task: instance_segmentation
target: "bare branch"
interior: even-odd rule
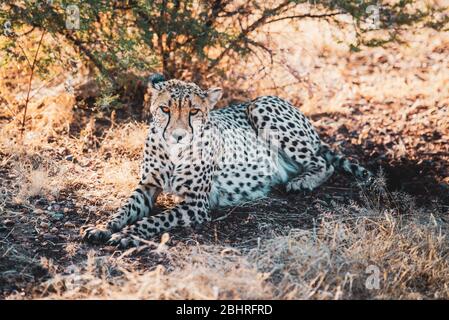
[[[319,18],[317,19],[323,18],[336,17],[334,16],[345,14],[345,12],[343,12],[339,11],[339,12],[328,13],[320,14],[306,14],[287,16],[278,18],[267,21],[264,23],[267,24],[272,23],[284,20],[290,19],[294,19],[313,18]]]
[[[274,14],[276,14],[286,7],[291,4],[291,1],[287,0],[279,5],[273,9],[265,10],[262,16],[245,29],[237,36],[235,40],[231,41],[230,43],[221,53],[210,65],[207,70],[209,71],[213,69],[229,52],[237,47],[240,42],[244,40],[248,35],[263,25],[264,25],[267,19]]]
[[[247,39],[247,41],[249,44],[259,48],[263,50],[268,53],[268,54],[270,58],[270,64],[273,64],[273,51],[267,47],[263,44],[259,42],[249,39]]]
[[[44,36],[46,31],[47,30],[43,29],[38,45],[33,61],[31,67],[30,78],[29,78],[27,95],[25,103],[24,111],[23,116],[21,128],[21,136],[23,136],[23,132],[25,131],[25,127],[26,117],[28,105],[30,98],[31,87],[34,74],[34,71],[36,66],[38,54],[43,41]]]

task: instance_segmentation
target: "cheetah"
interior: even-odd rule
[[[263,96],[248,102],[212,110],[223,94],[220,88],[203,90],[196,84],[175,79],[167,80],[157,74],[150,77],[147,93],[150,97],[149,106],[152,117],[144,149],[140,180],[137,187],[123,207],[102,224],[86,227],[82,232],[83,239],[90,242],[102,242],[122,248],[137,246],[144,240],[175,227],[196,225],[212,219],[209,212],[212,208],[234,205],[266,196],[274,185],[285,185],[287,191],[313,190],[325,182],[333,173],[335,168],[352,174],[360,181],[369,181],[373,175],[361,166],[334,152],[322,142],[309,120],[292,104],[275,96]],[[173,208],[158,214],[152,213],[157,197],[162,192],[175,194],[180,200]]]

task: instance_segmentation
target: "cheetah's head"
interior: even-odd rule
[[[183,144],[189,144],[195,136],[200,132],[203,125],[207,120],[210,111],[221,98],[222,92],[221,88],[214,88],[207,90],[202,90],[200,87],[193,83],[174,79],[165,81],[162,75],[157,74],[151,76],[148,86],[148,90],[151,95],[150,108],[154,123],[165,141],[170,145]]]

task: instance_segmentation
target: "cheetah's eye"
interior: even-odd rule
[[[195,115],[201,110],[199,109],[194,109],[190,110],[190,115]]]
[[[169,113],[170,111],[170,109],[169,108],[165,106],[161,106],[160,108],[163,113]]]

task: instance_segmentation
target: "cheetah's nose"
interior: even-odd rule
[[[172,136],[175,142],[178,143],[186,136],[186,132],[183,130],[175,130],[172,134]]]

